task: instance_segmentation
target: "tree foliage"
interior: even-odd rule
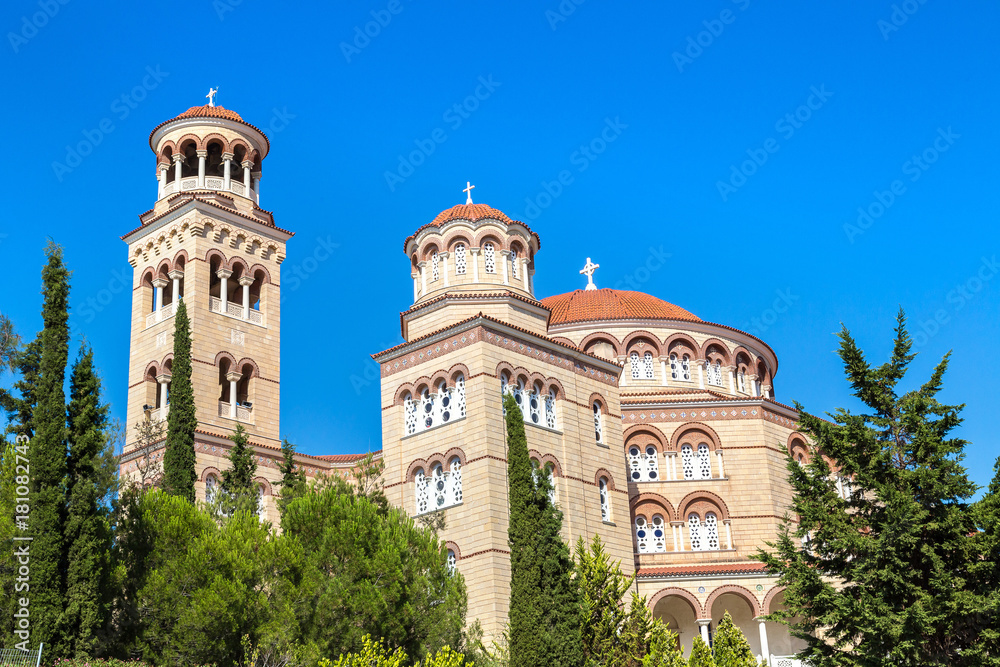
[[[170,407],[167,418],[167,433],[163,463],[163,487],[168,493],[186,498],[193,503],[195,499],[194,483],[197,478],[195,467],[196,457],[194,446],[194,437],[197,421],[192,380],[190,323],[185,300],[180,300],[177,305],[175,316],[175,326],[170,388]]]
[[[509,538],[511,553],[510,646],[511,667],[525,667],[543,664],[558,667],[574,667],[584,662],[581,634],[583,607],[578,586],[572,579],[573,567],[568,548],[560,536],[562,515],[550,500],[551,486],[547,475],[534,475],[528,452],[522,413],[511,395],[505,397],[510,515]]]
[[[988,621],[983,611],[990,608],[983,591],[1000,583],[989,577],[977,586],[975,573],[983,554],[976,546],[976,520],[968,502],[976,490],[961,463],[966,442],[949,434],[960,422],[961,405],[945,405],[937,399],[950,356],[945,356],[922,386],[903,393],[899,386],[913,357],[903,311],[898,314],[890,360],[879,366],[871,365],[847,329],[841,330],[839,352],[852,393],[865,405],[865,411],[857,414],[840,408],[830,422],[808,414],[799,406],[799,424],[815,445],[811,463],[803,466],[789,460],[789,478],[794,491],[792,509],[799,519],[798,527],[787,520],[770,553],[762,550],[757,556],[785,587],[786,610],[773,616],[790,624],[792,633],[808,643],[798,656],[816,667],[896,665],[983,665],[978,653]],[[801,540],[808,535],[808,549]]]
[[[282,443],[282,461],[277,465],[282,477],[280,483],[280,495],[277,502],[280,514],[283,518],[287,507],[291,501],[305,493],[307,487],[305,473],[303,469],[294,462],[295,446],[286,439]]]
[[[712,644],[713,654],[716,667],[758,667],[758,662],[752,651],[746,638],[736,626],[727,610],[717,627]]]
[[[717,667],[710,648],[703,640],[699,634],[694,638],[692,651],[689,657],[688,662],[689,667]]]
[[[255,480],[257,468],[255,456],[247,434],[241,423],[229,437],[233,444],[229,452],[230,468],[222,472],[222,478],[220,500],[225,507],[225,514],[231,514],[238,510],[248,511],[256,515],[260,508],[257,487]]]

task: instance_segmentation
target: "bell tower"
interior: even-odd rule
[[[152,129],[149,144],[155,156],[156,198],[152,208],[139,216],[141,225],[121,237],[128,245],[128,259],[134,270],[131,328],[125,472],[129,450],[135,446],[135,424],[147,420],[165,420],[169,410],[174,321],[177,304],[184,301],[191,323],[193,384],[198,423],[196,438],[199,478],[204,481],[203,470],[224,455],[230,433],[241,423],[256,447],[279,448],[280,328],[280,268],[291,233],[277,226],[271,213],[260,208],[260,179],[270,143],[264,133],[231,110],[213,104],[194,107]]]

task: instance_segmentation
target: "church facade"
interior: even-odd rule
[[[542,240],[534,230],[487,205],[473,203],[470,185],[466,202],[426,218],[404,242],[399,279],[412,282],[413,304],[400,315],[403,344],[372,355],[380,367],[383,481],[389,500],[412,516],[443,511],[449,562],[467,580],[470,621],[478,619],[489,636],[501,632],[507,616],[510,578],[503,394],[513,394],[524,420],[532,458],[553,480],[555,502],[563,513],[563,537],[571,544],[598,534],[647,600],[653,613],[678,631],[686,652],[697,634],[709,640],[723,614],[729,610],[757,653],[777,664],[800,648],[784,627],[760,619],[784,600],[774,578],[749,556],[773,538],[792,499],[785,464],[788,453],[801,460],[809,455],[804,438],[795,431],[796,410],[774,400],[777,354],[760,338],[726,325],[707,322],[680,307],[639,292],[595,288],[589,258],[587,289],[541,298],[532,284]],[[227,463],[228,436],[239,423],[250,433],[257,457],[263,518],[275,521],[280,439],[280,269],[291,234],[258,204],[263,161],[270,147],[266,135],[231,110],[211,105],[193,108],[153,129],[149,143],[156,157],[157,202],[140,217],[141,225],[123,236],[134,271],[127,423],[164,419],[168,411],[174,308],[183,298],[192,322],[193,379],[199,422],[196,441],[199,498],[212,494]],[[361,455],[300,456],[296,459],[308,476],[348,473]],[[136,477],[148,452],[131,435],[121,462],[123,475]]]

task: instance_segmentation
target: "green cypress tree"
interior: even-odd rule
[[[966,442],[948,435],[960,422],[961,406],[941,404],[937,399],[950,356],[946,354],[924,385],[902,394],[896,391],[914,357],[903,311],[899,311],[891,357],[882,366],[872,367],[846,328],[840,332],[840,356],[854,396],[868,409],[858,415],[840,408],[830,422],[808,414],[799,406],[799,425],[815,444],[811,463],[804,467],[788,459],[789,478],[794,492],[791,509],[801,520],[796,528],[787,519],[771,554],[761,550],[757,556],[785,587],[785,610],[773,616],[789,623],[793,634],[808,643],[798,657],[817,667],[872,665],[980,665],[968,652],[983,632],[981,610],[989,604],[974,588],[972,571],[981,558],[975,547],[975,521],[968,501],[976,490],[960,463]],[[830,457],[840,467],[836,475],[850,482],[846,492],[820,454]],[[800,540],[809,535],[808,549]]]
[[[36,395],[37,401],[31,421],[35,433],[29,447],[31,476],[30,511],[28,534],[33,538],[30,545],[31,591],[31,645],[44,642],[50,650],[49,657],[66,656],[66,644],[61,631],[60,620],[65,604],[65,582],[66,560],[64,529],[66,516],[67,418],[64,384],[68,358],[69,329],[68,325],[69,273],[63,262],[62,249],[51,240],[46,250],[48,261],[42,271],[44,303],[42,312],[44,326],[41,336],[41,355]]]
[[[196,461],[194,438],[197,421],[192,380],[190,322],[186,308],[186,302],[181,299],[176,308],[173,356],[171,371],[170,407],[167,420],[167,433],[163,463],[164,474],[163,487],[167,493],[184,497],[193,503],[195,499]]]
[[[649,651],[642,657],[641,667],[686,667],[687,663],[683,656],[677,634],[669,630],[662,621],[654,618],[649,635]]]
[[[84,346],[72,372],[69,411],[68,509],[65,534],[68,556],[65,625],[68,645],[67,652],[78,658],[94,657],[99,651],[99,638],[108,620],[107,598],[109,579],[111,536],[108,507],[102,504],[108,490],[104,485],[102,452],[106,449],[109,406],[101,403],[102,384],[93,366],[93,350]]]
[[[37,391],[41,361],[42,332],[36,338],[15,354],[13,365],[20,378],[12,386],[17,393],[16,397],[5,390],[0,390],[0,406],[8,415],[11,423],[7,428],[7,432],[19,436],[33,437],[35,431],[32,421],[37,401]]]
[[[529,456],[522,415],[512,396],[506,395],[504,399],[508,452],[508,473],[510,513],[509,538],[511,553],[510,640],[510,667],[532,667],[536,665],[551,665],[557,667],[575,667],[583,664],[583,649],[580,630],[583,617],[583,608],[578,587],[571,577],[573,566],[568,547],[560,537],[561,514],[552,504],[549,498],[550,486],[547,475],[534,476]]]
[[[703,640],[699,634],[694,640],[693,648],[688,660],[688,667],[716,667],[711,650],[707,644]]]
[[[734,623],[728,611],[726,611],[716,630],[713,642],[713,654],[716,667],[758,667],[758,661],[752,652],[749,644],[742,632]]]
[[[229,437],[234,444],[229,453],[230,469],[223,471],[221,487],[223,492],[222,496],[226,505],[227,515],[237,510],[245,510],[255,513],[259,510],[257,487],[255,481],[257,465],[254,457],[254,453],[242,424],[237,424],[235,430]]]
[[[622,639],[622,629],[628,615],[623,605],[623,601],[635,578],[623,574],[618,564],[612,561],[599,536],[595,535],[588,550],[583,539],[579,538],[576,547],[576,580],[580,588],[584,607],[584,618],[581,630],[581,639],[585,659],[605,664]]]
[[[284,517],[286,507],[291,501],[305,493],[306,483],[305,474],[301,467],[297,467],[294,461],[295,446],[286,439],[282,443],[282,462],[278,464],[279,472],[282,474],[280,496],[278,500],[279,514]]]

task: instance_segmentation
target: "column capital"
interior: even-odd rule
[[[230,152],[225,152],[221,154],[221,156],[223,160],[232,160],[234,157],[234,153]]]
[[[166,287],[169,282],[167,278],[157,277],[150,282],[154,288],[159,288],[161,289]]]
[[[249,160],[245,160],[241,162],[241,164],[244,168],[248,170],[252,167],[253,163]]]
[[[471,254],[478,254],[482,251],[480,247],[469,247],[468,249]]]
[[[165,162],[160,162],[157,164],[157,168],[158,172],[166,172],[169,168],[170,167],[169,163]]]
[[[183,279],[184,275],[184,271],[176,269],[168,272],[168,277],[173,280]]]
[[[424,261],[418,262],[418,267],[422,268],[426,266],[428,263],[425,259]]]
[[[208,153],[207,149],[203,150],[196,150],[196,155],[200,158],[206,157],[207,158]]]
[[[174,164],[181,163],[185,161],[185,157],[182,153],[177,153],[172,156],[172,160]]]
[[[696,619],[696,622],[701,626],[709,626],[713,620],[710,618],[706,619]]]
[[[239,285],[244,286],[249,286],[253,284],[254,280],[253,276],[245,276],[240,277],[238,281]]]
[[[441,258],[447,259],[448,258],[450,254],[447,250],[443,252],[439,252],[438,255]]]
[[[163,374],[156,376],[157,382],[162,385],[163,384],[168,384],[172,378],[172,374]]]
[[[223,268],[217,269],[217,276],[221,279],[227,279],[233,275],[233,272],[229,269]]]
[[[228,381],[233,382],[237,382],[241,380],[243,376],[241,372],[230,371],[232,372],[227,373],[226,377]]]

